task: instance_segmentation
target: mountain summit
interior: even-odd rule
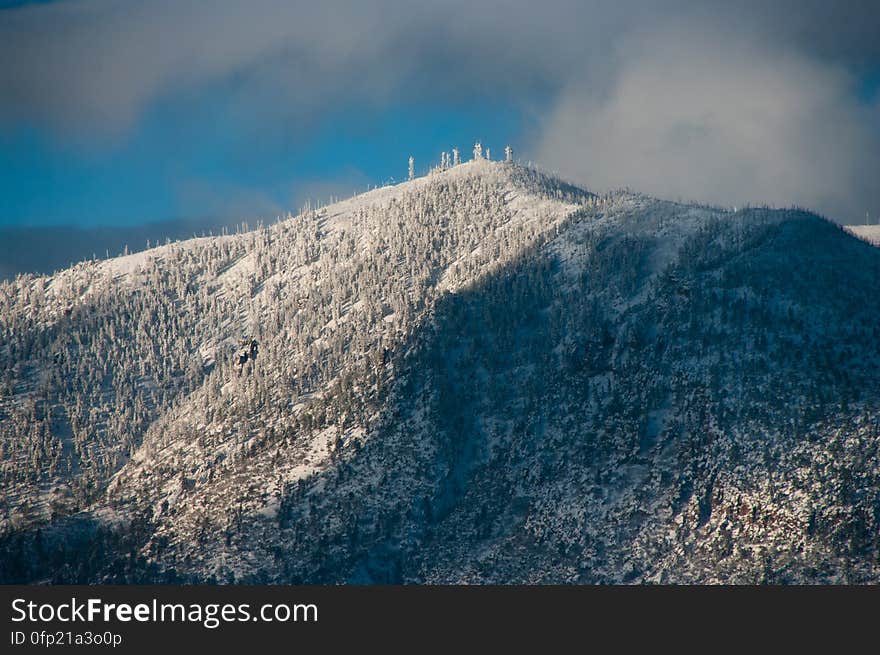
[[[596,195],[516,163],[481,160],[449,167],[247,232],[173,243],[125,257],[83,263],[48,277],[23,276],[0,285],[0,445],[2,455],[0,577],[4,582],[206,582],[364,583],[879,582],[880,572],[880,304],[874,291],[880,275],[880,251],[818,216],[799,210],[731,210],[667,202],[628,192]]]

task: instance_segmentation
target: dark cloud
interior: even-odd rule
[[[238,116],[243,128],[273,135],[305,132],[340,103],[380,109],[407,100],[442,103],[476,97],[502,97],[536,113],[543,130],[533,136],[530,153],[582,182],[595,185],[625,183],[655,192],[725,202],[736,199],[809,204],[843,218],[880,199],[863,173],[877,158],[877,107],[866,106],[855,77],[880,68],[880,7],[874,2],[831,3],[814,0],[711,2],[693,0],[590,2],[463,2],[285,2],[273,0],[199,2],[185,0],[133,3],[103,0],[27,5],[0,12],[0,119],[7,125],[25,122],[51,127],[62,139],[121,138],[153,102],[171,96],[224,86],[226,108]]]

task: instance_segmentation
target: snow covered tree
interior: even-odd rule
[[[410,155],[408,165],[408,179],[413,181],[414,177],[414,157]]]
[[[453,161],[451,165],[456,166],[460,164],[460,158],[459,151],[456,147],[452,149],[453,157]]]
[[[505,161],[507,162],[511,162],[512,160],[512,153],[513,153],[512,149],[510,145],[505,146]]]
[[[473,157],[474,161],[483,159],[482,150],[482,146],[479,141],[475,143],[473,151]]]

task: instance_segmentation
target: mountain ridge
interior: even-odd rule
[[[384,188],[244,234],[181,243],[2,287],[7,396],[0,415],[5,456],[4,580],[297,582],[875,582],[880,504],[877,494],[878,374],[877,303],[862,296],[880,269],[880,253],[823,219],[799,210],[725,209],[670,203],[627,192],[597,196],[524,167],[482,160]],[[243,339],[259,343],[256,356],[239,363],[233,356]],[[50,551],[29,564],[23,554],[39,535]],[[15,449],[23,432],[30,450]],[[73,372],[73,393],[63,385]]]

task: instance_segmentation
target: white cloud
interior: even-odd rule
[[[878,199],[877,189],[870,189],[878,162],[878,136],[867,117],[868,109],[860,104],[852,79],[840,68],[811,59],[793,51],[766,47],[753,40],[744,40],[701,26],[689,25],[632,35],[620,43],[617,53],[619,67],[607,92],[594,93],[588,81],[572,80],[545,122],[537,149],[537,160],[597,189],[624,186],[666,197],[679,197],[736,206],[746,202],[806,206],[845,221],[864,215],[866,194]]]

